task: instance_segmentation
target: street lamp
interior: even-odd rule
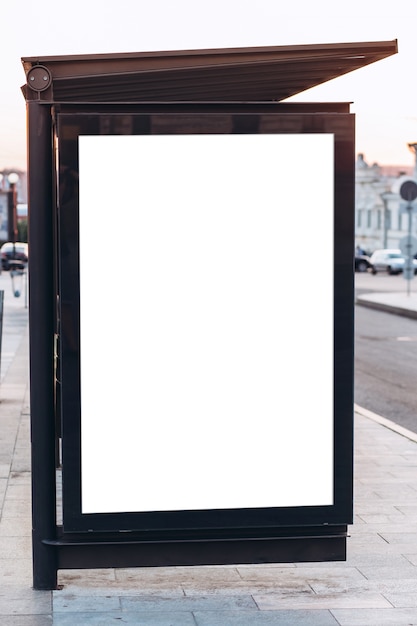
[[[14,173],[10,173],[7,178],[8,178],[9,187],[8,198],[8,235],[9,241],[13,242],[13,261],[15,258],[15,245],[17,238],[17,194],[16,185],[19,179],[18,174]]]
[[[24,264],[16,260],[16,243],[18,235],[17,222],[17,191],[16,187],[19,177],[17,173],[10,173],[7,178],[9,183],[8,200],[8,236],[13,245],[12,256],[10,263],[10,276],[12,280],[12,287],[15,297],[19,297],[21,293],[21,288],[16,286],[15,285],[15,276],[22,282],[24,273]]]
[[[380,196],[383,202],[384,207],[383,224],[383,248],[386,249],[387,247],[388,231],[391,226],[390,221],[390,213],[388,207],[388,201],[393,198],[393,194],[387,191],[381,193]]]

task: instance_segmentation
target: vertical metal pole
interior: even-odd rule
[[[409,244],[408,248],[407,265],[412,269],[407,271],[414,271],[413,266],[413,256],[411,253],[411,248],[412,226],[412,205],[409,201],[407,208],[408,216],[408,244]],[[407,277],[407,295],[410,296],[410,285],[412,277]]]
[[[44,539],[55,539],[56,532],[55,426],[54,405],[54,315],[55,298],[53,274],[54,260],[53,231],[53,161],[51,105],[30,101],[28,105],[28,149],[29,245],[30,253],[29,294],[30,357],[31,409],[32,473],[32,526],[33,583],[34,589],[55,589],[57,584],[57,559],[55,549],[44,544]]]
[[[13,259],[15,259],[15,243],[17,240],[17,200],[16,183],[11,181],[10,185],[10,189],[8,193],[8,235],[9,241],[13,243]]]
[[[383,205],[384,205],[383,226],[383,248],[385,249],[387,248],[387,244],[388,222],[388,203],[387,198],[382,195]]]

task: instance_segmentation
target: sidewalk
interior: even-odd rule
[[[30,468],[27,310],[22,299],[13,298],[7,272],[0,275],[0,289],[5,289],[5,305],[0,394],[0,624],[7,626],[103,626],[121,624],[151,626],[382,626],[417,626],[417,436],[408,432],[397,432],[395,425],[357,407],[355,417],[355,522],[350,530],[347,561],[338,563],[308,563],[242,566],[152,568],[62,571],[59,575],[60,591],[36,591],[32,589],[30,522]]]
[[[363,294],[356,298],[356,303],[365,306],[379,310],[393,313],[399,315],[417,319],[417,293],[411,291],[409,294],[402,292],[396,292],[392,293],[386,292],[375,292],[371,293]]]

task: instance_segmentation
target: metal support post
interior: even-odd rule
[[[35,589],[55,589],[57,584],[57,566],[56,551],[46,542],[55,539],[56,529],[55,431],[54,398],[54,310],[55,302],[53,273],[54,259],[53,236],[53,187],[52,183],[53,161],[51,117],[51,105],[34,102],[28,102],[29,215],[29,228],[30,270],[29,293],[31,410],[32,472],[32,495],[33,585]]]

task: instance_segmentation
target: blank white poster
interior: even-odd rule
[[[80,288],[82,513],[98,513],[333,505],[333,264],[334,138],[331,134],[283,135],[254,135],[81,136],[79,140],[80,213]]]

